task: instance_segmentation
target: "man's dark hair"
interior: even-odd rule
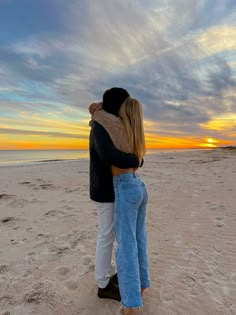
[[[125,89],[116,87],[114,87],[104,92],[106,93],[103,94],[103,109],[109,113],[113,114],[117,116],[118,116],[119,110],[121,106],[124,101],[129,95],[129,94]]]

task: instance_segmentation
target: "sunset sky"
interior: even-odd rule
[[[88,122],[90,118],[87,109],[91,102],[100,101],[105,90],[114,86],[125,87],[132,96],[140,100],[144,108],[145,128],[147,148],[199,148],[232,145],[236,145],[236,0],[104,0],[0,0],[0,150],[37,149],[87,149],[89,129]]]

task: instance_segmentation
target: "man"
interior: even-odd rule
[[[112,177],[110,165],[113,165],[119,168],[137,168],[139,165],[139,159],[133,154],[127,154],[122,152],[115,148],[106,130],[98,123],[94,121],[91,126],[90,139],[90,198],[96,202],[98,213],[98,230],[95,265],[95,273],[98,286],[98,296],[101,298],[108,298],[120,301],[120,296],[117,277],[114,266],[112,264],[112,253],[114,241],[113,225],[114,219],[114,194]],[[113,88],[104,92],[102,105],[103,109],[112,114],[117,116],[122,103],[129,95],[127,91],[121,88]],[[97,104],[92,104],[89,111],[92,113]]]

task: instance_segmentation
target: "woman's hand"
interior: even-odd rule
[[[91,115],[93,115],[95,111],[103,109],[102,108],[102,102],[98,102],[100,103],[92,103],[89,107],[89,111]]]

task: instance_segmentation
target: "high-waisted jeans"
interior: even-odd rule
[[[138,307],[143,305],[141,293],[141,288],[146,288],[150,286],[148,266],[147,244],[146,231],[146,208],[148,196],[145,185],[135,173],[125,173],[113,177],[113,181],[115,193],[114,226],[114,230],[117,244],[116,251],[116,260],[121,300],[122,305],[129,308]]]

